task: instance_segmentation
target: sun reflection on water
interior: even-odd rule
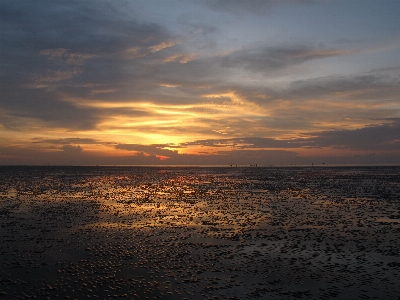
[[[272,168],[190,168],[48,167],[36,168],[16,167],[0,172],[0,232],[4,246],[1,252],[5,258],[1,268],[19,280],[29,272],[30,279],[41,278],[35,283],[36,295],[44,296],[42,276],[50,273],[52,290],[58,293],[71,290],[70,296],[75,299],[74,290],[95,292],[103,299],[113,297],[125,297],[131,290],[137,293],[139,278],[143,286],[143,298],[148,295],[150,285],[154,296],[178,295],[191,289],[194,296],[211,290],[216,297],[223,290],[242,298],[249,298],[248,288],[253,286],[282,291],[289,286],[294,288],[296,297],[315,295],[315,299],[325,295],[321,290],[342,283],[341,289],[346,290],[349,281],[354,280],[354,290],[366,290],[378,296],[392,286],[397,287],[400,219],[398,209],[400,190],[398,169],[350,169]],[[371,284],[364,281],[375,276],[380,290],[370,289]],[[269,294],[253,290],[256,297],[271,296],[278,299],[283,294]],[[16,293],[26,282],[16,285],[16,281],[11,283]],[[125,291],[115,292],[120,285],[126,287]],[[175,294],[165,294],[172,290]],[[139,298],[132,293],[131,298]]]

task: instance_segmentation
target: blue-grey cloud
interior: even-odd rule
[[[291,47],[259,47],[237,51],[224,57],[221,64],[225,67],[230,67],[243,68],[252,71],[268,73],[269,72],[282,69],[311,60],[320,59],[347,54],[347,52],[336,49],[314,49],[307,46],[295,46]]]
[[[313,0],[282,0],[278,1],[274,0],[254,0],[250,1],[242,0],[204,0],[203,2],[212,9],[221,12],[227,12],[235,14],[243,13],[243,11],[261,15],[266,14],[271,12],[274,7],[286,4],[310,4],[314,2]]]

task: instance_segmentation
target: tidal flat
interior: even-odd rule
[[[400,299],[400,167],[129,167],[46,167],[0,166],[0,299],[89,299],[299,299]]]

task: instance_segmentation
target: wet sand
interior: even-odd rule
[[[400,167],[238,168],[60,167],[2,167],[0,169],[0,299],[88,299],[255,299],[399,299],[400,289]]]

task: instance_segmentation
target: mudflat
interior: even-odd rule
[[[0,299],[55,298],[68,299],[107,298],[134,299],[400,299],[400,167],[217,167],[31,167],[1,166],[0,173]]]

